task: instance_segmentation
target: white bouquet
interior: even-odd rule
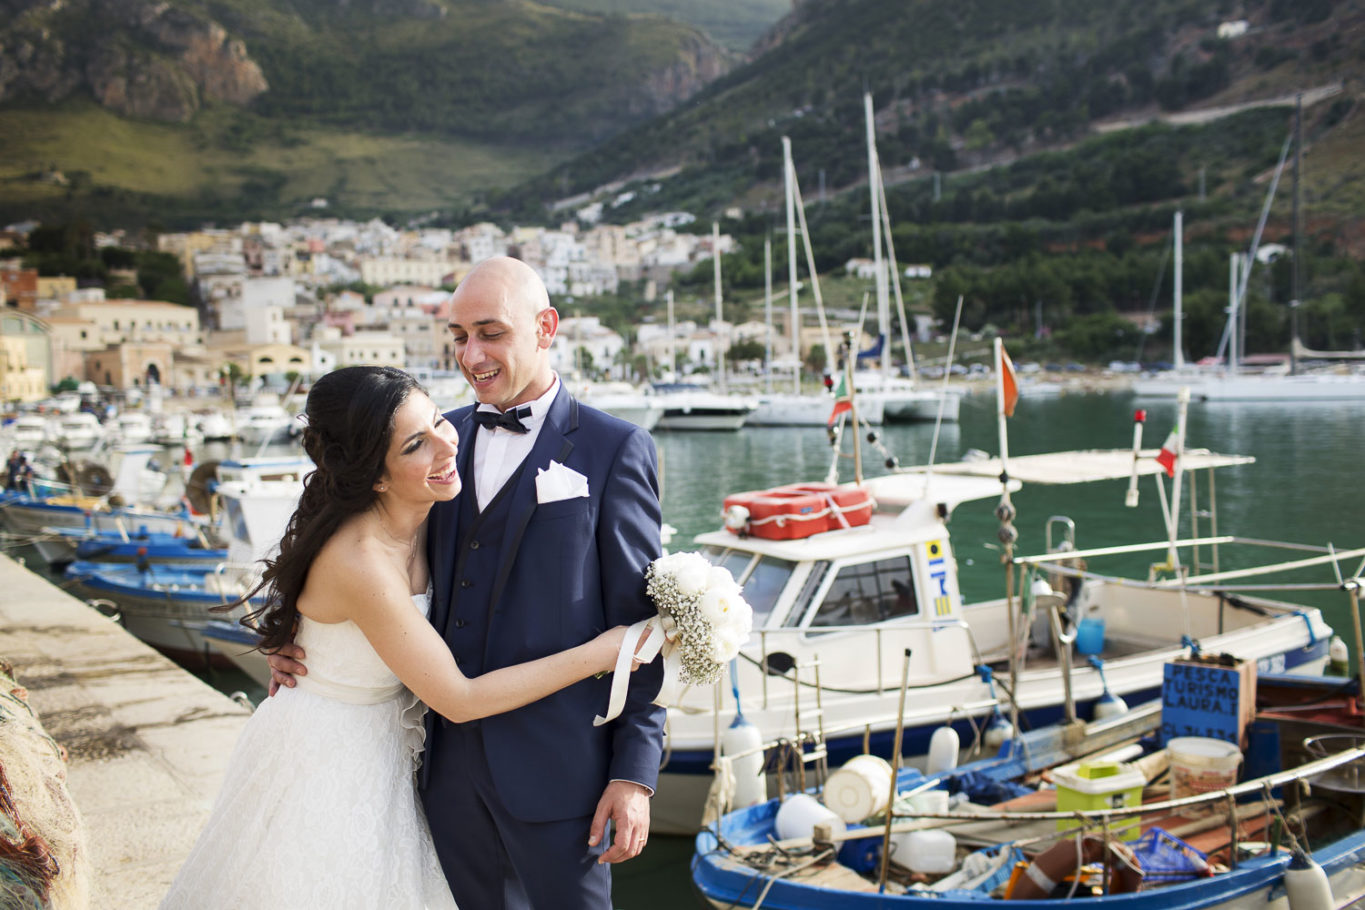
[[[694,553],[677,553],[654,560],[646,571],[646,591],[658,610],[664,635],[670,646],[665,660],[676,652],[680,680],[684,685],[711,684],[720,678],[725,664],[737,656],[752,628],[752,609],[742,596],[740,587],[726,568],[713,566],[701,555]]]
[[[653,703],[665,706],[676,702],[689,686],[718,682],[726,664],[737,656],[752,629],[752,609],[742,596],[740,587],[726,568],[713,566],[698,553],[677,553],[655,559],[645,572],[646,592],[659,612],[657,616],[632,626],[623,643],[614,676],[607,714],[594,720],[599,725],[615,718],[623,707],[631,659],[648,662],[661,652],[664,660],[664,682]]]

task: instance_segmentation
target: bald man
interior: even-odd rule
[[[559,318],[538,275],[523,262],[502,256],[479,264],[455,290],[449,324],[457,360],[480,404],[446,414],[460,434],[459,466],[465,493],[432,511],[428,536],[434,586],[432,622],[442,632],[465,673],[474,675],[563,650],[615,625],[632,623],[655,613],[644,592],[643,570],[660,552],[660,519],[655,448],[647,431],[578,403],[560,383],[548,360]],[[610,908],[610,864],[635,857],[648,839],[649,809],[661,752],[663,710],[649,704],[661,681],[657,665],[633,674],[626,708],[617,720],[597,728],[591,722],[607,703],[610,679],[587,680],[515,712],[460,725],[430,716],[420,785],[433,837],[457,902],[467,908]]]

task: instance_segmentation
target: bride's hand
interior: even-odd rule
[[[618,626],[601,633],[595,640],[595,644],[602,645],[597,656],[600,662],[598,672],[603,673],[609,672],[615,669],[617,658],[624,643],[628,626]],[[636,653],[643,645],[649,636],[641,635],[636,643]],[[643,664],[638,659],[632,662],[631,671],[633,672]]]

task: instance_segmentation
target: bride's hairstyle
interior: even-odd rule
[[[375,487],[382,475],[391,438],[395,413],[411,393],[421,388],[406,372],[391,367],[355,366],[335,370],[315,381],[307,397],[302,445],[316,467],[304,478],[302,495],[282,537],[278,555],[267,563],[260,583],[247,597],[265,590],[265,605],[243,618],[242,623],[261,633],[260,650],[270,653],[293,640],[298,613],[296,604],[309,570],[319,551],[346,518],[368,509],[376,499]]]

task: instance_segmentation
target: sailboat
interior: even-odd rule
[[[824,426],[828,424],[833,402],[831,395],[802,393],[800,377],[800,317],[797,299],[797,215],[799,208],[799,189],[792,159],[790,138],[783,136],[782,140],[788,252],[789,333],[792,352],[791,368],[793,388],[791,392],[776,392],[771,390],[760,396],[757,410],[749,416],[748,426]],[[772,331],[772,270],[770,242],[765,242],[765,313],[770,338]],[[861,422],[881,425],[884,413],[879,403],[867,403],[860,413]],[[809,264],[821,325],[825,324],[822,302],[818,290],[818,278],[812,260]],[[809,238],[804,232],[804,212],[801,208],[800,219],[804,243],[809,249]],[[765,361],[768,367],[770,384],[774,364],[770,354]],[[826,331],[826,351],[832,351]]]
[[[1301,360],[1365,360],[1365,352],[1315,352],[1303,347],[1297,333],[1297,309],[1300,298],[1299,250],[1303,249],[1300,220],[1300,177],[1302,150],[1301,103],[1296,111],[1295,130],[1285,141],[1248,253],[1233,252],[1230,261],[1228,321],[1217,354],[1218,365],[1212,368],[1188,367],[1184,361],[1182,346],[1182,214],[1176,212],[1173,235],[1175,255],[1174,326],[1174,371],[1134,382],[1134,392],[1141,397],[1175,397],[1182,388],[1189,388],[1192,401],[1285,402],[1353,402],[1365,405],[1365,373],[1359,371],[1299,370]],[[1293,185],[1294,256],[1291,336],[1288,367],[1258,372],[1245,371],[1244,335],[1239,329],[1253,265],[1291,142],[1294,148]],[[1225,349],[1228,362],[1222,363]]]
[[[890,332],[891,325],[887,261],[883,257],[882,240],[885,235],[891,262],[890,274],[894,284],[900,320],[902,341],[913,377],[913,363],[899,278],[896,270],[879,160],[876,148],[872,96],[865,92],[864,101],[866,126],[878,328],[878,341],[874,347],[875,355],[866,352],[866,360],[874,356],[879,365],[876,371],[856,370],[853,381],[862,408],[881,409],[887,422],[955,421],[959,420],[960,394],[948,389],[938,392],[919,388],[913,378],[897,376],[893,373]]]

